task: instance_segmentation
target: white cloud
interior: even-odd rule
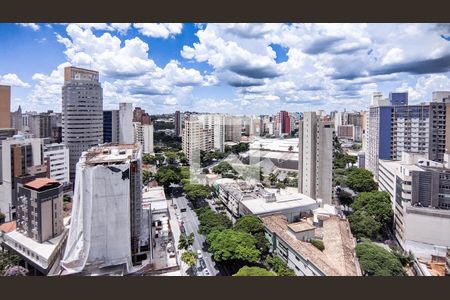
[[[398,48],[393,48],[389,50],[383,58],[382,60],[382,64],[385,65],[397,63],[402,62],[404,58],[404,53],[402,49]]]
[[[443,74],[432,74],[419,77],[416,81],[414,86],[409,85],[407,82],[403,82],[395,91],[401,92],[408,91],[409,104],[417,104],[431,101],[433,91],[450,91],[450,78]]]
[[[35,31],[37,31],[41,28],[40,27],[38,24],[34,23],[19,23],[17,24],[23,27],[27,27],[30,28]]]
[[[183,25],[180,23],[134,23],[133,26],[138,29],[140,33],[146,36],[156,38],[162,38],[167,39],[168,37],[176,35],[181,33]]]
[[[1,75],[0,76],[0,84],[5,85],[27,88],[31,85],[21,80],[18,76],[18,75],[11,73],[7,73],[9,74]]]

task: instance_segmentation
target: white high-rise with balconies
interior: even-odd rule
[[[134,142],[133,135],[133,107],[132,103],[120,103],[119,106],[119,143],[122,144],[131,144]]]

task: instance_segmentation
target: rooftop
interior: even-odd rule
[[[250,145],[250,150],[263,150],[272,151],[287,152],[298,153],[299,149],[298,147],[299,143],[298,138],[290,138],[284,139],[278,138],[272,139],[268,139],[256,137]],[[292,146],[292,150],[288,149]]]
[[[90,148],[85,155],[87,165],[88,164],[102,164],[107,163],[124,162],[136,158],[136,153],[138,150],[138,144],[105,144],[99,146]]]
[[[299,221],[301,222],[292,223],[287,225],[290,230],[296,233],[300,232],[307,231],[315,229],[315,226],[312,225],[304,221]]]
[[[264,217],[261,218],[266,228],[288,244],[290,248],[303,257],[308,260],[319,269],[327,276],[356,276],[360,274],[355,252],[356,243],[351,234],[347,220],[341,219],[337,216],[333,216],[324,221],[323,230],[323,241],[326,249],[322,252],[310,243],[302,241],[297,239],[288,232],[289,225],[296,226],[296,223],[288,224],[286,217],[277,214]]]
[[[38,178],[34,180],[29,182],[24,185],[26,187],[31,188],[35,190],[42,190],[50,188],[59,186],[60,184],[59,182],[53,179],[47,178]]]
[[[0,225],[0,234],[1,232],[5,233],[8,233],[15,230],[16,228],[16,222],[15,220],[13,221],[7,222]]]

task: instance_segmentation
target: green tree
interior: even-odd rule
[[[288,267],[287,263],[283,261],[280,257],[271,255],[266,257],[265,262],[269,267],[271,269],[279,276],[296,276],[294,270]]]
[[[144,164],[148,164],[155,165],[157,160],[155,156],[148,154],[143,154],[142,160]]]
[[[19,256],[16,255],[5,251],[1,251],[0,249],[0,275],[3,275],[4,273],[9,267],[16,266],[19,264],[20,260]]]
[[[367,214],[367,211],[361,210],[352,213],[348,218],[351,228],[352,233],[358,238],[362,238],[364,237],[368,238],[372,238],[376,236],[379,232],[381,228],[381,224],[372,216]]]
[[[214,166],[212,170],[214,173],[223,175],[227,174],[231,174],[236,175],[237,173],[233,168],[228,162],[223,161],[218,164],[219,165]]]
[[[373,191],[377,189],[377,183],[373,179],[373,175],[370,171],[363,169],[356,168],[352,168],[347,171],[347,175],[346,184],[353,190],[357,192],[368,192]]]
[[[155,175],[151,172],[147,170],[142,170],[142,177],[143,185],[146,185],[155,178]]]
[[[179,249],[183,249],[187,250],[189,247],[193,245],[194,241],[194,234],[192,233],[188,236],[183,235],[185,234],[180,235],[179,244],[178,242],[178,247]]]
[[[204,207],[206,208],[197,209],[196,212],[200,223],[199,228],[199,233],[204,234],[208,234],[214,230],[223,230],[229,228],[231,228],[232,224],[228,217],[225,215],[213,212],[209,207]]]
[[[170,166],[165,166],[160,168],[159,168],[155,176],[155,178],[159,184],[164,186],[166,188],[170,186],[170,184],[175,183],[180,183],[181,179],[180,171],[176,167]]]
[[[178,159],[178,154],[176,152],[168,151],[170,152],[165,152],[165,156],[167,160],[168,163],[171,164],[175,164],[176,162],[177,157]]]
[[[363,210],[369,215],[371,216],[383,226],[385,225],[389,225],[393,217],[393,213],[391,201],[388,193],[383,191],[374,191],[372,192],[362,192],[355,198],[354,202],[351,207],[354,211]]]
[[[353,199],[352,195],[348,192],[342,189],[341,189],[338,195],[338,197],[340,204],[345,206],[348,207],[353,203]]]
[[[207,241],[209,245],[209,249],[216,261],[224,261],[237,260],[251,262],[256,262],[259,260],[261,253],[257,248],[257,239],[251,235],[245,232],[232,230],[233,229],[226,229],[224,230],[214,230],[207,235]]]
[[[254,267],[244,266],[235,274],[232,276],[275,276],[277,275],[272,272],[271,272],[259,267]]]
[[[262,222],[258,217],[252,215],[248,215],[242,217],[238,219],[233,228],[234,230],[246,232],[254,236],[257,240],[257,248],[263,253],[267,252],[269,248],[269,243],[266,238],[264,232],[264,226]]]
[[[186,198],[191,201],[196,201],[204,199],[210,197],[211,193],[211,189],[207,186],[200,184],[187,184],[183,186],[183,189],[186,195]]]
[[[195,252],[191,251],[185,251],[187,252],[183,252],[183,253],[181,256],[181,260],[184,262],[191,268],[197,263],[197,255]]]
[[[364,275],[373,276],[404,276],[406,275],[401,263],[394,254],[383,248],[369,241],[364,241],[356,245],[356,254],[359,260],[362,271]]]
[[[394,247],[391,247],[391,253],[395,255],[402,265],[404,267],[411,266],[414,261],[414,256],[411,251],[407,252],[400,248],[396,246],[392,246]]]

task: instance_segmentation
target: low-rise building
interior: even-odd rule
[[[278,214],[261,217],[265,228],[265,235],[270,244],[270,251],[285,261],[290,268],[292,268],[297,276],[361,276],[361,272],[355,251],[356,242],[351,233],[348,221],[337,216],[331,216],[323,220],[323,226],[319,227],[314,224],[311,219],[303,219],[295,223],[289,223],[286,217]],[[322,240],[324,246],[324,251],[320,250],[309,242],[314,239]]]

